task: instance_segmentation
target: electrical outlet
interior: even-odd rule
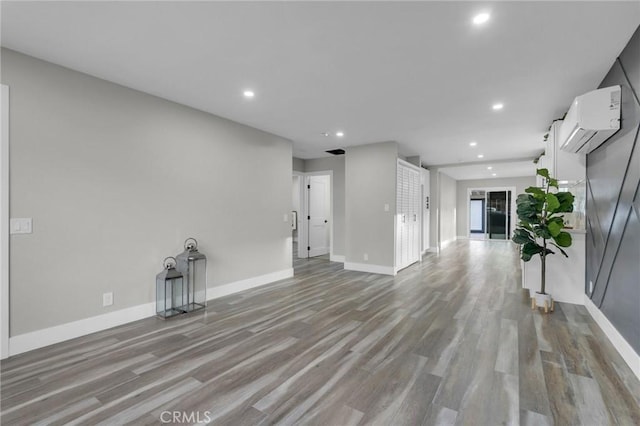
[[[593,282],[591,281],[589,281],[589,293],[592,294],[593,292]]]
[[[113,305],[113,292],[103,293],[103,307],[105,307]]]
[[[384,206],[384,211],[387,212],[390,210],[390,207],[388,203],[385,203]]]
[[[368,254],[366,253],[364,253],[364,261],[368,261],[369,259]]]
[[[32,218],[10,218],[10,234],[32,234]]]

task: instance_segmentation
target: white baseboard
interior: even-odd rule
[[[151,302],[68,323],[15,336],[9,338],[9,357],[26,352],[121,325],[153,316],[155,315],[155,303]],[[283,270],[207,289],[207,300],[210,300],[274,282],[283,279],[293,277],[293,267]]]
[[[345,256],[343,255],[330,255],[330,261],[335,262],[345,263]]]
[[[253,288],[272,283],[273,282],[293,277],[294,273],[293,268],[289,268],[287,269],[263,275],[214,287],[209,287],[207,290],[207,300],[211,300]]]
[[[640,379],[640,357],[631,346],[602,312],[585,293],[584,298],[584,304],[591,316],[600,327],[618,352],[629,366],[635,375]]]
[[[362,272],[373,273],[387,275],[396,275],[395,267],[391,266],[386,266],[370,264],[366,264],[350,262],[344,262],[344,270],[350,270]]]
[[[467,236],[458,236],[457,235],[456,240],[467,240],[470,238]]]
[[[427,252],[434,253],[438,253],[438,251],[437,247],[430,247],[425,251]]]
[[[152,302],[92,317],[18,335],[9,339],[9,352],[11,356],[79,337],[155,315],[155,303]]]
[[[440,245],[441,249],[443,249],[447,246],[457,240],[455,238],[447,240],[443,241],[442,241]]]

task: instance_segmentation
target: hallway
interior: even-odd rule
[[[344,271],[341,264],[305,258],[294,261],[296,277],[209,302],[207,311],[167,321],[151,318],[42,349],[2,361],[2,424],[31,424],[41,420],[48,424],[157,423],[164,410],[196,413],[215,424],[421,425],[452,424],[556,424],[623,425],[640,424],[640,383],[583,307],[558,303],[552,315],[532,311],[520,284],[520,269],[515,246],[503,242],[455,241],[439,256],[431,254],[395,277]]]

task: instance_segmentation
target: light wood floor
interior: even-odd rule
[[[179,420],[207,421],[227,425],[297,424],[338,425],[365,424],[386,425],[509,424],[536,425],[640,425],[640,384],[583,307],[558,303],[552,316],[532,311],[525,293],[519,288],[520,272],[513,244],[504,242],[462,241],[393,277],[344,271],[341,264],[312,259],[295,260],[296,277],[211,302],[206,312],[167,321],[151,318],[2,361],[2,424],[157,424],[177,413]]]

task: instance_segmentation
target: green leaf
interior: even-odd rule
[[[552,187],[558,188],[558,181],[556,179],[550,178],[548,180],[548,184],[551,188]]]
[[[553,215],[547,217],[547,221],[550,223],[555,222],[559,224],[559,225],[563,227],[564,225],[564,221],[562,216],[557,216]]]
[[[552,237],[551,233],[550,232],[547,227],[537,227],[534,232],[536,236],[542,238],[547,239],[551,239]]]
[[[518,197],[517,204],[516,212],[519,220],[526,223],[540,223],[540,209],[538,209],[537,204],[533,196],[529,195],[521,194],[525,197],[530,197],[530,199],[525,199]]]
[[[528,242],[535,242],[534,238],[532,236],[529,231],[525,230],[527,229],[517,228],[519,229],[514,230],[514,234],[512,238],[512,241],[517,244],[524,244]]]
[[[554,239],[556,244],[561,247],[567,247],[571,246],[572,242],[572,238],[571,235],[567,232],[561,232],[556,236],[552,238]]]
[[[530,223],[526,222],[524,222],[520,221],[518,225],[520,227],[529,231],[533,231],[533,229]]]
[[[516,203],[517,205],[524,204],[534,204],[536,203],[536,199],[530,194],[519,194],[516,199]]]
[[[544,190],[538,187],[529,187],[525,189],[525,192],[528,193],[532,194],[535,196],[540,196],[544,197],[546,195],[545,194]]]
[[[574,195],[569,192],[560,192],[555,194],[560,204],[559,208],[556,210],[557,212],[568,213],[573,211]]]
[[[549,179],[549,173],[548,169],[544,168],[540,169],[537,169],[537,175],[541,176],[547,179]]]
[[[556,195],[550,193],[546,195],[547,209],[548,212],[554,212],[560,207],[560,203]]]
[[[533,242],[527,242],[529,243],[525,243],[522,247],[522,252],[531,255],[539,254],[543,251],[543,247]]]
[[[551,236],[555,237],[561,232],[562,228],[562,224],[557,222],[558,221],[553,221],[549,223],[547,227]]]

